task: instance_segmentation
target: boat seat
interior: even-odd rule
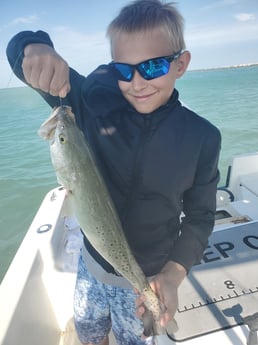
[[[250,174],[241,176],[240,181],[240,185],[245,188],[250,192],[254,194],[257,198],[258,196],[258,173],[254,173]]]

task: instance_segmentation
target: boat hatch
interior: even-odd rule
[[[221,209],[222,210],[217,210],[215,214],[215,223],[216,227],[218,225],[235,224],[246,223],[251,221],[252,220],[249,216],[245,215],[240,215],[234,216],[230,214],[227,210]]]
[[[215,214],[215,220],[219,220],[227,218],[230,218],[232,216],[228,211],[224,210],[217,210]]]
[[[194,266],[187,278],[182,284],[179,290],[179,307],[175,317],[178,323],[179,329],[174,338],[175,341],[181,341],[218,331],[225,330],[244,323],[244,321],[258,312],[258,276],[257,272],[258,252],[258,222],[252,222],[219,231],[214,232],[210,238],[209,244],[199,265]]]

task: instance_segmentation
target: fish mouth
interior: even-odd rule
[[[72,108],[70,106],[62,105],[64,106],[55,107],[51,115],[40,127],[37,134],[45,140],[53,142],[55,134],[55,132],[59,130],[63,131],[65,129],[66,125],[73,124],[73,126],[76,122],[75,116],[72,112]]]
[[[75,115],[73,114],[71,106],[63,105],[56,108],[56,115],[58,119],[59,120],[64,119],[70,122],[71,120],[73,124],[76,123]]]

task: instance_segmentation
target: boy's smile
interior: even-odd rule
[[[167,103],[174,89],[175,82],[184,72],[189,62],[185,55],[190,59],[190,54],[186,51],[176,60],[171,63],[169,71],[166,75],[150,80],[145,80],[136,69],[133,78],[130,82],[118,80],[118,84],[121,91],[124,96],[128,101],[138,112],[147,114],[152,112],[161,106]],[[115,62],[119,62],[131,64],[135,64],[155,57],[166,56],[175,53],[170,46],[167,35],[158,28],[156,28],[151,31],[132,33],[121,33],[114,38],[111,47],[112,57]]]

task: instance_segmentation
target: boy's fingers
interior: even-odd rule
[[[169,314],[171,313],[165,312],[162,316],[160,320],[160,322],[161,326],[165,327],[172,318],[173,317]]]
[[[139,295],[136,299],[135,302],[136,306],[140,306],[140,305],[144,304],[144,303],[146,299],[143,295]]]
[[[50,88],[51,81],[54,73],[54,70],[49,69],[44,71],[42,70],[37,81],[35,77],[35,79],[33,86],[45,92],[49,92]],[[37,83],[38,85],[35,84]]]
[[[143,306],[141,306],[137,308],[136,311],[136,315],[138,318],[142,318],[142,317],[145,312],[145,307]]]
[[[59,92],[59,97],[63,98],[67,97],[66,96],[70,91],[71,87],[69,82],[66,82],[64,86],[63,86]]]
[[[142,317],[146,310],[144,304],[145,298],[144,296],[139,294],[135,300],[136,312],[136,316],[140,318],[142,318]],[[135,289],[134,290],[134,291],[137,295],[139,292]]]
[[[56,96],[65,97],[68,92],[70,91],[69,74],[69,68],[67,64],[63,61],[61,60],[62,61],[58,61],[58,62],[55,66],[54,72],[51,79],[49,93],[54,96]]]

